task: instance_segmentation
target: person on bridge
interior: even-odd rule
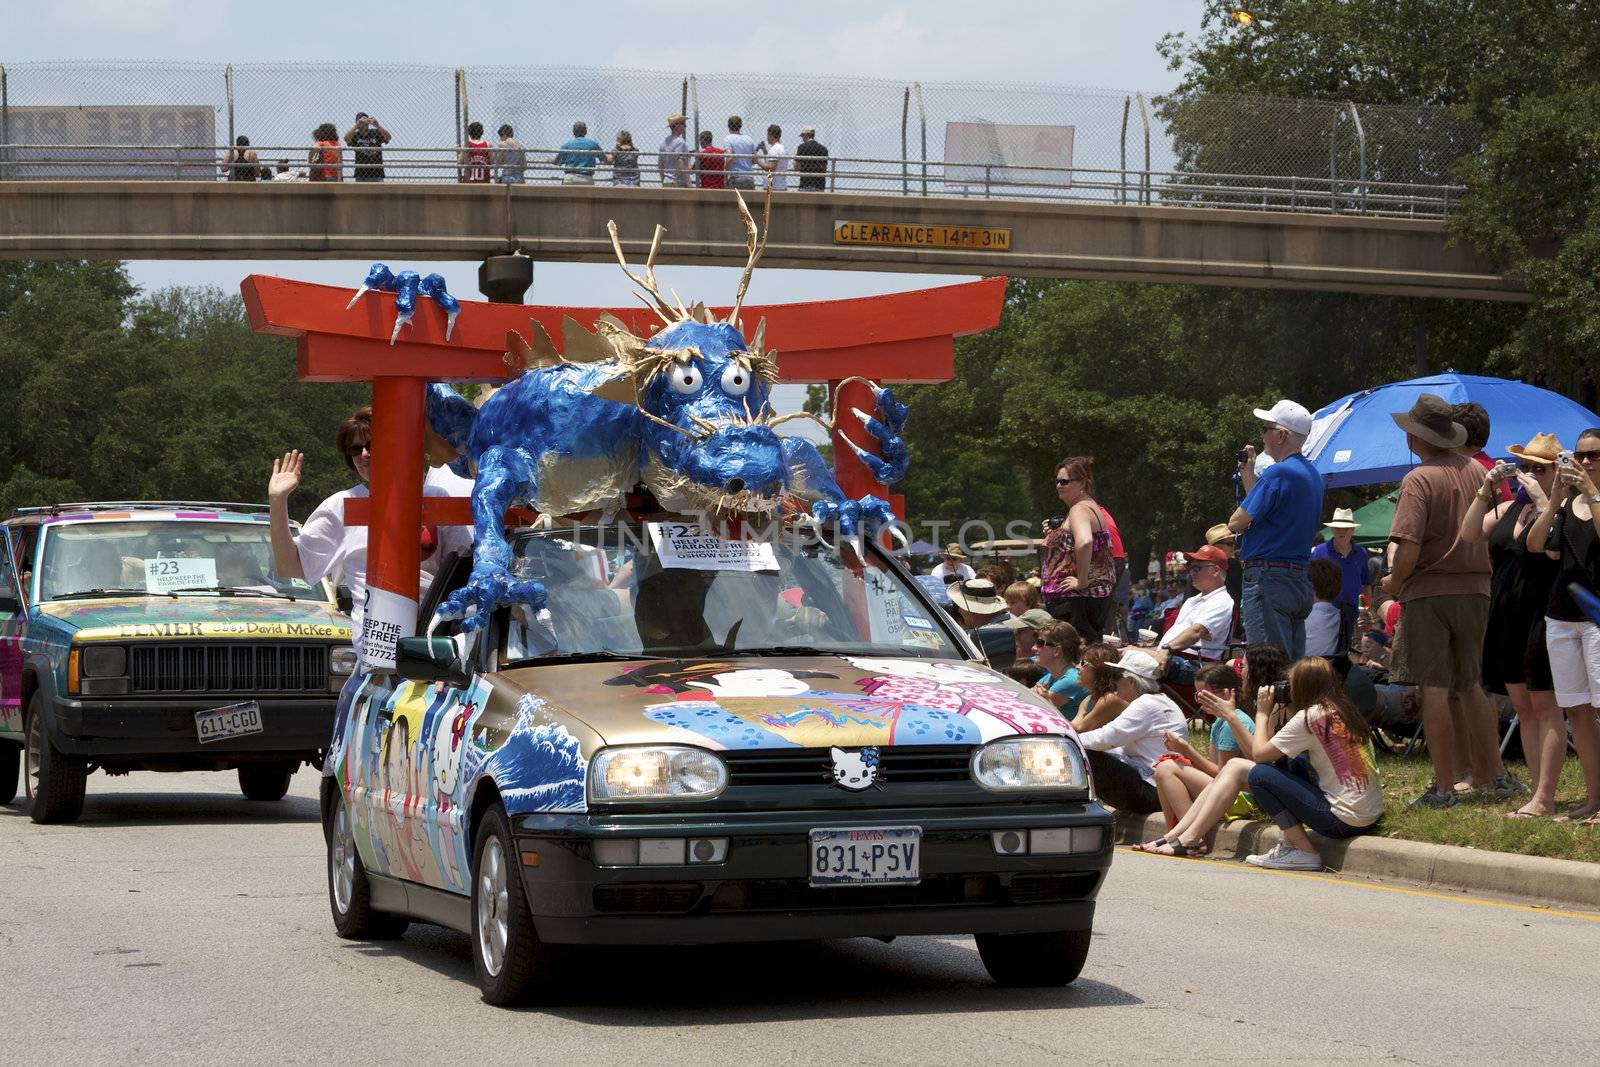
[[[758,148],[755,141],[742,133],[742,117],[731,115],[727,121],[728,134],[722,146],[728,155],[729,186],[736,189],[753,190],[755,186],[756,169],[755,158]]]
[[[827,191],[828,149],[816,139],[815,128],[809,125],[800,129],[800,143],[795,150],[795,171],[799,175],[798,186],[801,190]]]
[[[690,186],[690,150],[684,135],[688,120],[683,114],[675,114],[668,117],[667,124],[669,132],[658,149],[657,162],[661,185],[665,187],[676,187],[685,188]]]
[[[1322,510],[1323,479],[1301,453],[1312,426],[1312,415],[1301,405],[1284,398],[1268,410],[1255,409],[1254,415],[1263,422],[1262,441],[1274,463],[1257,477],[1252,446],[1246,446],[1238,471],[1246,496],[1227,523],[1230,529],[1243,537],[1241,556],[1244,569],[1242,616],[1247,641],[1275,643],[1294,659],[1304,655],[1304,624],[1313,604],[1313,592],[1304,574]]]
[[[781,141],[782,130],[778,124],[768,126],[766,142],[757,149],[758,153],[756,164],[768,175],[768,183],[774,191],[784,191],[787,187],[787,175],[794,159]]]
[[[597,141],[588,136],[586,124],[580,121],[574,123],[572,130],[573,136],[561,146],[553,161],[558,166],[564,166],[563,185],[594,185],[594,172],[597,164],[603,155],[602,147]]]
[[[310,181],[342,181],[342,152],[336,127],[330,121],[317,126],[313,133],[315,145],[308,155],[308,177]]]
[[[1055,617],[1071,623],[1086,641],[1101,641],[1112,622],[1112,595],[1116,582],[1111,536],[1102,509],[1094,499],[1093,457],[1076,456],[1063,459],[1056,472],[1057,495],[1068,509],[1065,519],[1046,519],[1046,539],[1041,551],[1042,587],[1045,608]]]
[[[726,177],[727,155],[724,150],[714,146],[712,133],[708,130],[699,133],[699,149],[696,159],[695,167],[697,184],[701,189],[721,189],[726,187]]]
[[[603,160],[612,168],[612,184],[618,186],[638,187],[640,185],[639,152],[634,143],[629,130],[618,130],[614,146]]]
[[[492,149],[484,134],[484,128],[481,122],[474,121],[468,125],[466,146],[458,150],[458,182],[463,183],[477,183],[488,184],[491,178]]]
[[[356,182],[383,182],[385,177],[381,147],[391,141],[391,135],[376,118],[365,112],[357,112],[353,126],[344,133],[344,143],[355,148],[353,177]]]
[[[495,150],[495,158],[497,169],[497,180],[503,184],[524,184],[526,176],[527,154],[525,147],[515,138],[513,126],[504,123],[497,131],[500,139]]]
[[[258,152],[251,148],[249,137],[240,134],[236,139],[235,146],[226,153],[222,166],[223,173],[228,181],[245,181],[250,182],[261,180]]]

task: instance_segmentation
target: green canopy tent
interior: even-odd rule
[[[1394,518],[1398,488],[1371,501],[1354,512],[1353,517],[1359,524],[1354,535],[1355,543],[1368,548],[1384,546],[1388,540]]]

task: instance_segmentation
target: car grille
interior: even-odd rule
[[[804,879],[759,880],[725,883],[713,894],[711,905],[712,912],[745,911],[802,911],[857,910],[873,908],[996,904],[1002,899],[999,879],[992,875],[943,875],[926,877],[914,885],[870,885],[839,887],[813,887]]]
[[[324,645],[271,643],[261,644],[229,642],[199,645],[134,645],[129,649],[133,693],[240,692],[288,692],[323,691],[328,690],[327,651]]]
[[[829,749],[809,749],[748,750],[724,751],[721,755],[728,769],[730,786],[769,786],[814,785],[826,781],[831,762]],[[886,783],[925,783],[970,782],[969,763],[973,747],[965,745],[945,746],[885,746],[880,749],[881,776]]]

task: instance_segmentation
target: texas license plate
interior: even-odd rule
[[[920,880],[920,827],[888,827],[884,828],[820,829],[809,831],[809,881],[812,886],[915,884]]]
[[[240,736],[262,733],[264,728],[258,702],[249,701],[196,713],[196,726],[199,742],[204,743]]]

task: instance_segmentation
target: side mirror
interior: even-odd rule
[[[406,637],[399,640],[396,647],[396,671],[402,678],[419,681],[441,681],[454,685],[467,685],[470,681],[470,675],[458,657],[456,645],[449,637]]]
[[[15,596],[8,593],[0,594],[0,614],[20,614],[23,610],[20,600]]]

